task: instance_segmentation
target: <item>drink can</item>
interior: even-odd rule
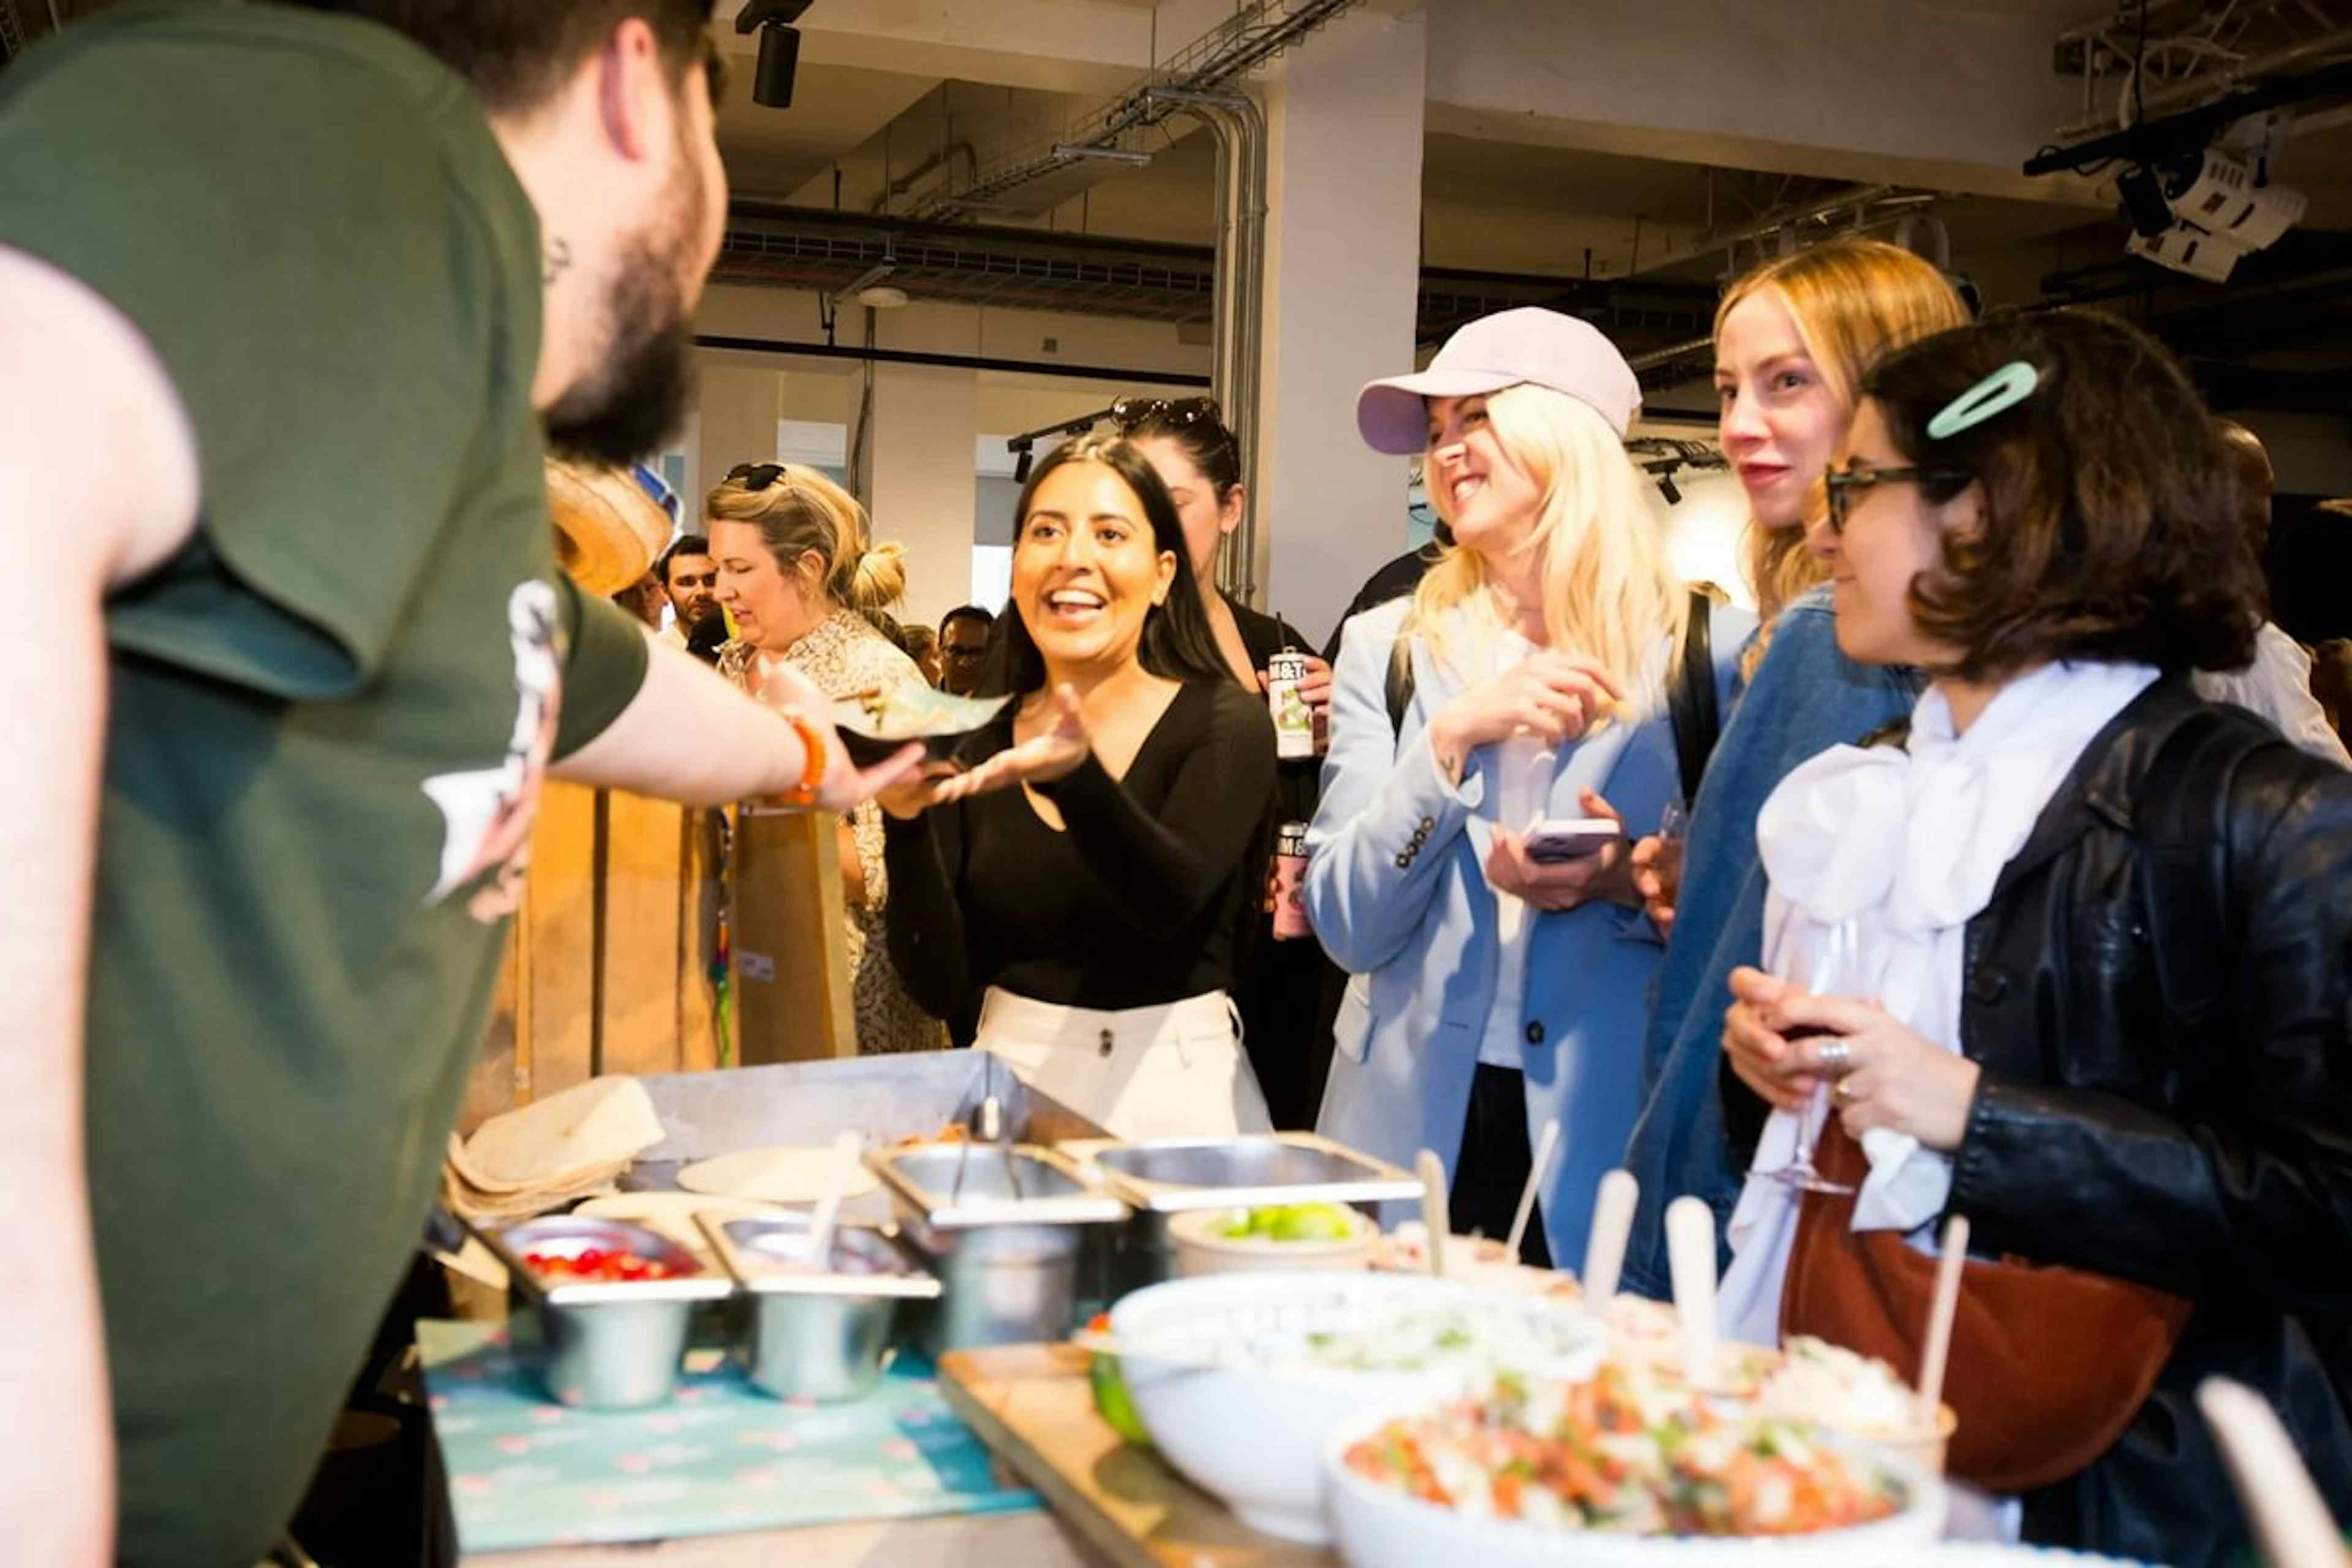
[[[1310,758],[1315,755],[1314,714],[1297,689],[1307,672],[1307,656],[1295,650],[1285,650],[1272,655],[1268,661],[1268,703],[1276,736],[1278,757],[1288,759]]]
[[[1273,929],[1276,939],[1300,939],[1312,935],[1311,924],[1303,902],[1304,879],[1307,867],[1307,823],[1296,821],[1282,824],[1278,829],[1275,868]]]

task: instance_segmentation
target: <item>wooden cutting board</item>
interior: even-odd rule
[[[1336,1568],[1335,1554],[1270,1537],[1244,1526],[1218,1500],[1185,1480],[1154,1453],[1125,1444],[1096,1413],[1087,1377],[1088,1352],[1066,1344],[1032,1344],[948,1352],[940,1362],[940,1390],[951,1408],[1094,1548],[1121,1568]]]

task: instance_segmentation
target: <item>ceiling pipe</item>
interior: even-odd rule
[[[1645,265],[1631,268],[1622,277],[1639,276],[1729,250],[1738,246],[1801,224],[1824,219],[1849,209],[1863,208],[1887,199],[1920,195],[1892,184],[1853,185],[1813,201],[1795,204],[1778,209],[1726,234],[1711,237],[1696,248],[1663,257]]]
[[[1244,510],[1230,547],[1222,552],[1217,567],[1220,589],[1244,603],[1255,603],[1260,534],[1256,484],[1261,430],[1260,398],[1267,172],[1265,121],[1256,103],[1245,95],[1155,86],[1146,90],[1147,101],[1194,117],[1208,128],[1219,149],[1212,388],[1239,444]]]
[[[2352,49],[2352,28],[2339,28],[2310,40],[2239,63],[2224,71],[2151,89],[2144,86],[2137,96],[2139,109],[2144,114],[2167,110],[2237,88],[2251,79],[2294,70]],[[2059,129],[2055,139],[2063,143],[2120,129],[2119,115],[2111,112],[2085,117]]]

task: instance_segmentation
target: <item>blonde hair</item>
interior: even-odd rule
[[[1645,480],[1627,457],[1616,431],[1588,404],[1549,389],[1524,383],[1495,394],[1486,402],[1487,421],[1504,454],[1538,486],[1542,494],[1536,526],[1523,548],[1539,556],[1543,620],[1549,647],[1589,656],[1625,689],[1630,718],[1647,715],[1664,700],[1662,673],[1652,655],[1662,634],[1679,641],[1687,615],[1687,595],[1669,567],[1661,531],[1650,508]],[[1448,611],[1466,605],[1474,637],[1491,637],[1504,629],[1489,594],[1486,565],[1477,552],[1457,545],[1447,547],[1416,589],[1403,631],[1419,636],[1441,662],[1448,658],[1444,627]]]
[[[780,569],[792,576],[802,555],[814,552],[824,563],[820,584],[834,603],[856,610],[878,609],[898,600],[905,592],[904,548],[896,542],[869,544],[866,513],[856,499],[821,471],[797,464],[781,464],[775,480],[761,489],[751,489],[743,478],[730,478],[707,495],[705,518],[755,525]]]
[[[1946,329],[1968,325],[1970,318],[1956,289],[1934,265],[1906,249],[1878,240],[1842,237],[1761,265],[1735,281],[1725,293],[1715,318],[1713,335],[1719,343],[1729,313],[1749,298],[1768,290],[1788,310],[1803,346],[1850,416],[1864,374],[1885,353]],[[1805,528],[1767,529],[1750,520],[1748,535],[1748,565],[1765,629],[1782,607],[1823,578],[1822,570],[1805,547]],[[1818,494],[1809,510],[1826,503]]]

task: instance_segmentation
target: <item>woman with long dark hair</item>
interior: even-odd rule
[[[1218,558],[1242,520],[1246,500],[1239,442],[1213,399],[1197,396],[1180,399],[1124,397],[1112,406],[1111,423],[1150,463],[1169,490],[1183,527],[1190,572],[1198,588],[1223,666],[1244,692],[1265,692],[1276,657],[1287,651],[1303,659],[1306,674],[1296,689],[1314,718],[1316,754],[1278,760],[1273,806],[1277,823],[1309,824],[1319,798],[1318,777],[1331,689],[1330,667],[1309,650],[1314,646],[1283,618],[1226,597],[1215,582]],[[1295,925],[1277,915],[1269,898],[1243,953],[1233,988],[1246,1049],[1277,1126],[1307,1129],[1314,1124],[1331,1054],[1330,1020],[1344,978],[1306,931],[1302,910]],[[1276,899],[1292,896],[1277,878],[1268,878]]]
[[[1275,740],[1265,707],[1226,675],[1190,569],[1178,510],[1149,462],[1126,442],[1088,438],[1065,445],[1038,464],[1020,499],[1008,611],[1000,618],[982,692],[1015,699],[971,750],[985,758],[966,771],[938,767],[887,794],[890,953],[919,1001],[946,1017],[982,993],[976,1045],[1005,1057],[1026,1081],[1123,1137],[1204,1134],[1267,1129],[1265,1103],[1238,1042],[1226,988],[1236,944],[1256,912],[1275,768]]]

